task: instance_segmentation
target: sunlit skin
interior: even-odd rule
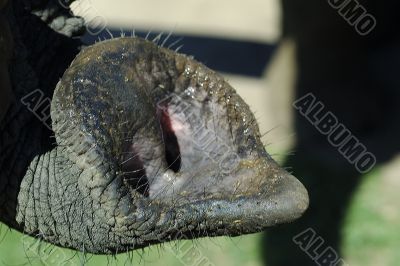
[[[61,62],[68,63],[60,80],[55,72],[53,80],[59,81],[54,90],[42,88],[46,84],[34,78],[47,79],[47,72],[30,66],[22,53],[16,53],[11,78],[14,94],[23,99],[10,107],[0,124],[2,145],[0,160],[0,191],[9,191],[0,197],[0,220],[12,227],[56,245],[96,254],[114,254],[176,239],[178,235],[193,238],[208,236],[234,236],[262,231],[268,227],[292,221],[300,217],[309,205],[307,191],[297,179],[278,166],[265,150],[256,121],[249,107],[222,77],[190,57],[162,47],[143,39],[133,37],[108,40],[83,48],[77,56],[72,52]],[[40,117],[40,112],[47,114],[51,108],[51,123],[48,130]],[[64,55],[63,39],[46,45],[58,44],[53,55]],[[50,98],[49,106],[35,107]],[[43,95],[43,101],[32,96],[36,92]],[[22,80],[18,72],[26,73]],[[44,58],[52,65],[54,60]],[[20,86],[21,80],[28,85]]]

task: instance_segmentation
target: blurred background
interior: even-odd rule
[[[361,6],[376,19],[377,25],[367,35],[360,35],[352,21],[356,19],[357,12],[343,13],[330,4],[344,2],[310,0],[306,2],[291,0],[162,0],[118,0],[113,2],[104,0],[81,0],[72,4],[74,14],[85,17],[88,29],[82,39],[86,44],[123,35],[136,35],[156,41],[160,44],[190,55],[224,75],[255,112],[267,151],[305,184],[309,192],[311,201],[309,209],[304,217],[292,224],[270,229],[263,233],[233,238],[223,237],[170,243],[112,257],[86,255],[45,244],[1,226],[0,231],[0,265],[182,265],[186,266],[221,265],[243,265],[247,266],[266,265],[334,265],[328,263],[322,264],[304,251],[292,239],[310,227],[324,243],[313,248],[316,255],[322,255],[324,248],[331,247],[346,265],[400,265],[400,178],[399,134],[400,128],[400,40],[395,17],[399,6],[395,1],[348,1]],[[327,140],[310,122],[293,108],[292,102],[310,92],[324,104],[366,147],[377,159],[377,165],[370,171],[361,175]]]

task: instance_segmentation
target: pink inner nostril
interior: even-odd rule
[[[160,169],[152,167],[148,160],[158,160],[152,157],[152,150],[155,149],[154,143],[146,141],[146,138],[140,139],[138,144],[136,140],[135,143],[128,142],[124,150],[124,153],[120,160],[121,170],[124,176],[124,181],[132,188],[143,195],[149,198],[150,186],[156,182],[150,178],[154,175],[154,168],[159,173],[165,172],[169,169],[176,173],[181,169],[181,156],[178,141],[174,131],[175,128],[166,108],[159,108],[157,112],[158,117],[162,131],[162,137],[164,145],[165,155],[164,161],[166,161],[168,168],[166,169]]]
[[[167,108],[158,108],[158,115],[160,123],[162,129],[163,137],[165,148],[165,155],[167,163],[169,167],[167,167],[175,172],[177,172],[181,169],[181,157],[180,150],[177,138],[175,134],[175,127],[173,127],[169,113]]]

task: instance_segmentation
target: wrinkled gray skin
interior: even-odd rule
[[[14,100],[9,100],[0,125],[0,220],[12,227],[57,245],[93,253],[110,254],[122,252],[181,237],[190,238],[225,235],[234,236],[262,231],[267,227],[296,220],[308,207],[308,194],[299,181],[278,166],[266,152],[260,140],[260,134],[253,115],[246,104],[220,76],[192,59],[137,38],[119,38],[99,43],[83,49],[78,55],[80,43],[68,37],[82,33],[83,23],[81,19],[68,17],[67,11],[54,4],[36,4],[26,1],[14,1],[0,11],[10,31],[0,28],[2,36],[9,36],[2,63],[9,71],[2,71],[2,75],[10,79],[2,79],[2,96],[9,88]],[[20,99],[37,89],[43,91],[45,97],[51,97],[52,132],[22,103]],[[42,107],[44,113],[51,111]],[[202,145],[210,140],[211,145]]]

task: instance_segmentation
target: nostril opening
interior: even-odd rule
[[[146,197],[150,196],[149,195],[149,183],[143,163],[140,158],[136,151],[129,149],[122,157],[121,170],[122,170],[125,183],[130,187],[134,189],[139,193]]]
[[[161,108],[163,109],[159,109],[158,114],[162,130],[165,149],[165,158],[169,168],[176,173],[180,171],[181,165],[181,157],[179,144],[176,136],[173,130],[171,123],[170,117],[166,108]]]
[[[169,136],[165,141],[165,153],[166,159],[168,166],[168,168],[172,170],[176,173],[179,172],[181,165],[181,160],[179,148],[176,136]]]

